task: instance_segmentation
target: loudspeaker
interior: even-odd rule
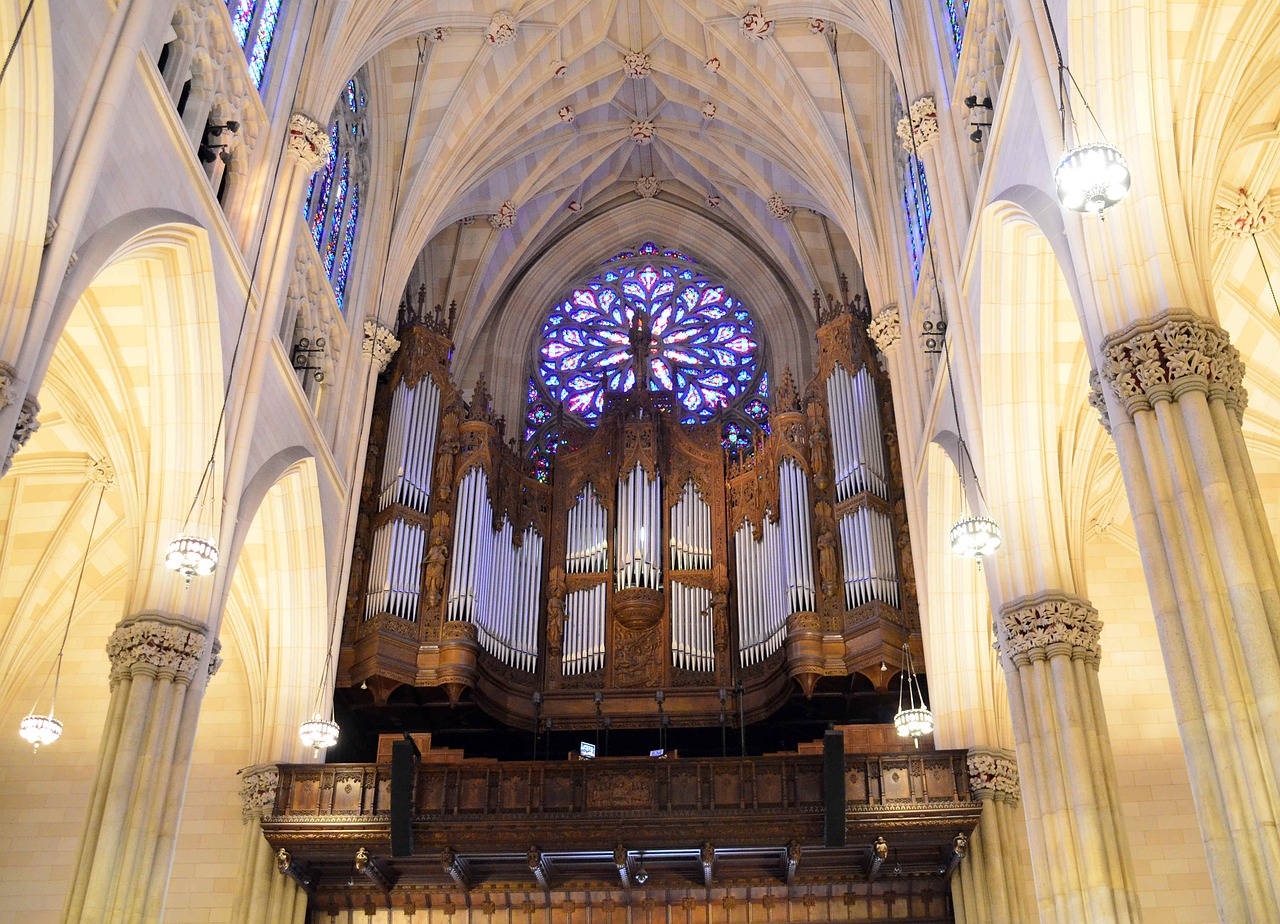
[[[823,743],[824,764],[823,771],[823,785],[825,808],[824,846],[828,848],[844,847],[846,842],[846,831],[845,827],[846,811],[844,757],[844,735],[839,731],[829,730],[824,734]]]
[[[417,764],[419,753],[414,741],[405,739],[393,742],[392,747],[390,801],[391,853],[393,857],[407,857],[413,855],[413,834],[412,827],[414,792]]]

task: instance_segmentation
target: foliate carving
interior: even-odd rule
[[[711,120],[716,117],[718,110],[717,104],[709,100],[704,102],[701,108],[701,113],[705,121],[706,120]]]
[[[485,33],[486,40],[489,44],[499,47],[509,45],[515,41],[517,32],[517,22],[512,13],[506,10],[499,10],[493,14]]]
[[[115,471],[108,458],[104,456],[97,460],[89,461],[86,470],[86,477],[93,484],[103,487],[109,487],[115,484]]]
[[[1183,309],[1175,309],[1130,325],[1109,336],[1103,343],[1103,362],[1101,372],[1131,417],[1140,411],[1150,410],[1154,402],[1176,400],[1187,391],[1204,391],[1211,399],[1220,398],[1241,417],[1247,402],[1247,393],[1243,387],[1244,366],[1227,333],[1211,322]]]
[[[207,628],[202,624],[178,617],[149,613],[131,617],[119,624],[108,639],[106,650],[111,665],[110,682],[113,687],[119,680],[130,678],[139,673],[166,677],[184,685],[189,683],[203,652]]]
[[[500,230],[508,229],[514,226],[518,213],[516,205],[509,199],[502,203],[497,212],[488,217],[489,224],[495,229]]]
[[[12,403],[15,396],[17,376],[15,369],[9,364],[0,362],[0,410]]]
[[[661,189],[661,182],[655,175],[639,177],[636,182],[636,192],[641,198],[650,199],[654,198]]]
[[[1089,380],[1090,388],[1088,396],[1088,402],[1099,415],[1099,423],[1108,434],[1112,433],[1112,429],[1105,397],[1102,391],[1100,375],[1096,369],[1090,372]]]
[[[299,112],[291,114],[288,128],[287,151],[296,158],[312,173],[327,161],[331,151],[331,143],[328,131],[313,119]]]
[[[428,42],[435,44],[443,43],[450,35],[453,30],[447,26],[438,26],[427,30],[425,34]]]
[[[557,112],[558,117],[562,122],[569,123],[573,123],[576,118],[576,112],[572,106],[567,104],[560,107]]]
[[[400,344],[391,329],[374,319],[366,319],[364,323],[364,333],[362,347],[363,355],[373,361],[377,368],[379,374],[385,372]]]
[[[632,141],[638,145],[647,145],[651,143],[656,132],[655,123],[651,120],[632,120],[630,124],[630,136]]]
[[[966,756],[971,792],[979,799],[993,798],[1016,803],[1020,797],[1020,786],[1016,758],[1013,752],[1004,749],[984,748],[971,748]]]
[[[642,51],[634,51],[626,54],[623,59],[623,68],[625,76],[631,79],[643,79],[648,77],[651,72],[651,64],[649,55]]]
[[[1241,186],[1232,204],[1219,206],[1215,210],[1212,225],[1213,236],[1217,239],[1229,239],[1242,240],[1271,230],[1274,217],[1265,195],[1261,196],[1252,196]]]
[[[791,206],[786,203],[780,194],[774,193],[767,200],[767,207],[770,214],[778,221],[788,221],[792,216],[793,210]]]
[[[902,117],[897,124],[896,131],[905,151],[923,153],[931,148],[938,136],[938,119],[936,106],[933,97],[925,96],[913,102],[909,108],[909,114]]]
[[[1048,657],[1055,646],[1065,646],[1062,650],[1074,657],[1083,657],[1096,663],[1100,655],[1099,639],[1102,626],[1096,610],[1084,598],[1061,592],[1050,592],[1013,600],[1002,607],[994,622],[995,646],[1002,656],[1017,664]]]
[[[18,451],[22,449],[40,426],[38,418],[40,406],[38,400],[32,395],[28,395],[24,400],[18,415],[11,441],[0,472],[0,476],[7,473]]]
[[[872,319],[868,327],[868,333],[881,353],[887,353],[888,349],[898,343],[901,338],[901,316],[897,305],[887,305],[876,315]]]
[[[722,202],[721,196],[713,193],[708,193],[705,200],[707,207],[713,209],[719,207]]]
[[[244,768],[240,772],[241,779],[242,821],[246,823],[253,819],[260,819],[271,814],[274,806],[279,779],[279,771],[275,765],[261,764]]]
[[[760,6],[756,5],[751,7],[740,17],[740,30],[742,34],[754,40],[760,40],[772,34],[774,30],[774,20],[766,18]]]

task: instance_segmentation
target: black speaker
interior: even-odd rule
[[[839,731],[829,730],[824,734],[823,745],[824,762],[823,783],[825,810],[824,846],[828,848],[844,847],[846,842],[846,808],[844,762],[844,735]]]
[[[391,853],[393,857],[407,857],[413,855],[413,834],[412,827],[414,792],[417,764],[419,753],[412,739],[393,741],[392,752],[390,798],[390,817]]]

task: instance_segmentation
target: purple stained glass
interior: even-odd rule
[[[908,154],[904,168],[903,193],[903,204],[906,220],[908,249],[912,264],[914,279],[918,281],[924,257],[929,224],[931,217],[931,205],[924,168],[918,159],[912,154]]]
[[[726,423],[722,433],[722,444],[725,449],[736,452],[750,445],[750,438],[747,428],[738,422],[731,421]]]
[[[343,242],[341,259],[339,265],[337,277],[333,280],[335,295],[339,308],[344,309],[344,298],[359,220],[360,193],[359,184],[353,184],[351,205]]]
[[[267,59],[273,42],[279,14],[280,0],[264,0],[252,52],[249,57],[249,71],[255,87],[261,90]]]
[[[953,57],[958,60],[962,48],[964,32],[964,21],[967,16],[969,5],[969,0],[942,0],[948,22],[949,32],[953,48]]]
[[[765,402],[758,398],[754,398],[745,405],[744,410],[747,415],[757,422],[762,422],[767,421],[769,414],[769,407]]]
[[[319,249],[323,240],[325,224],[328,209],[329,197],[336,165],[338,146],[338,129],[335,122],[331,127],[330,135],[331,147],[320,188],[319,194],[315,201],[314,210],[311,218],[312,224],[311,233],[315,246]]]
[[[328,240],[324,256],[325,272],[332,278],[335,261],[339,242],[349,178],[349,155],[343,155],[342,166],[334,197],[332,224],[328,236]]]
[[[352,114],[357,113],[358,109],[357,94],[357,90],[353,79],[348,82],[346,89],[346,96],[348,108]]]
[[[570,413],[586,421],[594,421],[604,409],[606,393],[631,390],[637,379],[631,342],[633,324],[641,318],[649,330],[648,389],[671,393],[692,418],[704,420],[753,393],[752,384],[757,379],[759,344],[751,315],[724,287],[674,262],[656,244],[647,241],[636,253],[627,251],[608,260],[609,269],[575,290],[550,312],[542,332],[538,369],[542,385]]]
[[[233,33],[242,49],[247,41],[248,35],[258,0],[240,0],[232,16]]]

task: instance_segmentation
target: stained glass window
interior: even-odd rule
[[[908,154],[904,160],[902,199],[905,215],[907,243],[914,281],[918,282],[925,253],[926,242],[931,215],[931,204],[923,165],[915,155]]]
[[[367,133],[365,124],[367,98],[362,71],[346,85],[335,108],[329,131],[331,150],[326,165],[312,178],[303,208],[313,242],[322,258],[325,271],[331,281],[338,307],[344,310],[353,256],[358,239],[361,191],[368,175]]]
[[[527,405],[526,447],[534,462],[554,456],[554,441],[547,441],[559,411],[591,426],[603,414],[609,394],[632,391],[643,380],[650,391],[670,394],[683,423],[701,423],[717,417],[733,421],[744,435],[768,422],[767,381],[762,368],[760,340],[752,314],[726,286],[704,274],[687,255],[648,242],[604,260],[602,271],[572,288],[549,312],[541,333]]]
[[[267,64],[279,21],[281,0],[227,0],[234,36],[246,55],[250,75],[255,87],[261,89],[265,77]]]
[[[964,33],[964,26],[969,6],[969,0],[940,0],[942,5],[950,40],[952,47],[953,60],[958,60],[962,48]]]

